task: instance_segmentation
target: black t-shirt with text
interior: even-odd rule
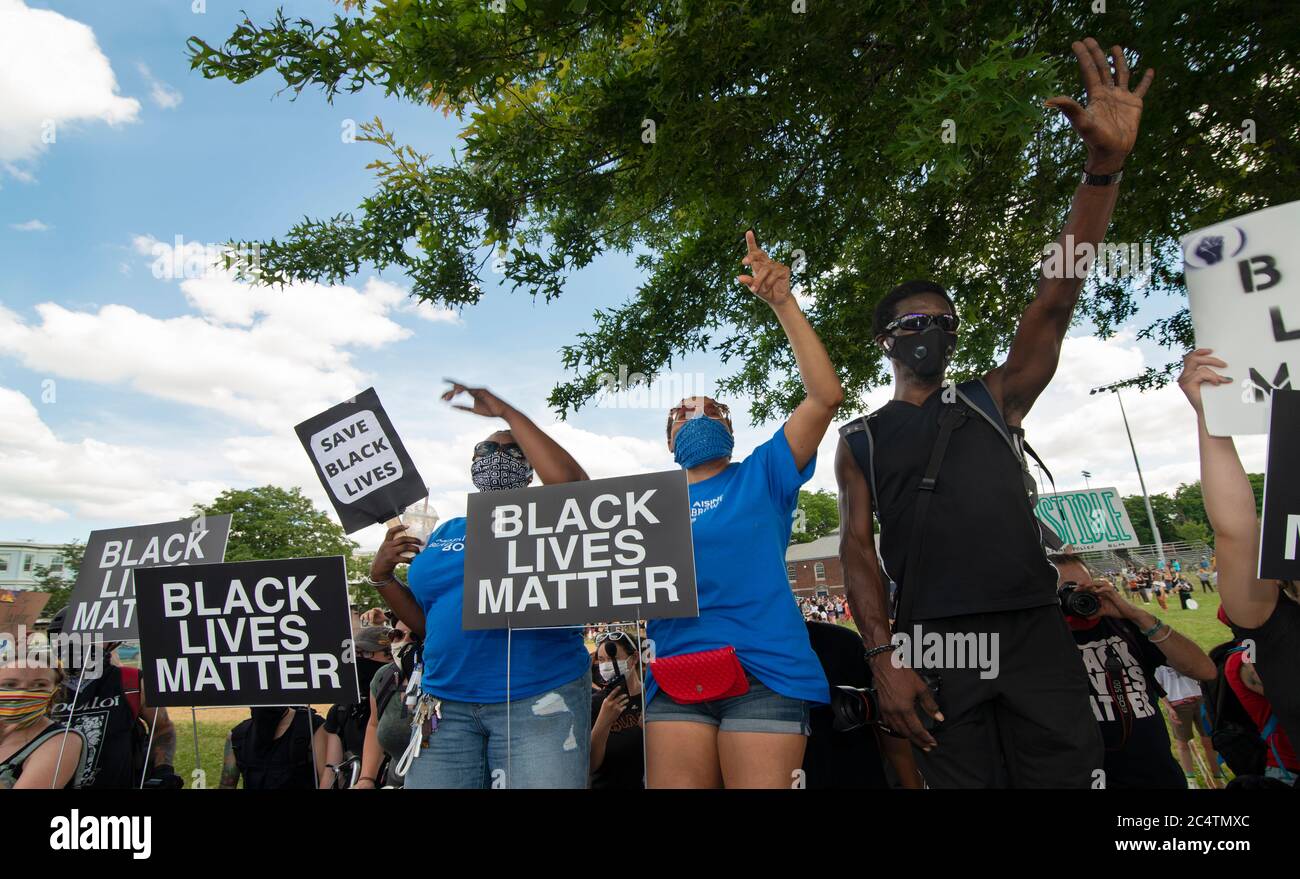
[[[1167,663],[1164,654],[1129,621],[1100,617],[1091,626],[1071,618],[1071,628],[1090,682],[1091,705],[1101,731],[1105,748],[1105,787],[1112,789],[1177,789],[1186,787],[1184,774],[1172,755],[1166,724],[1159,707],[1159,699],[1165,695],[1155,676],[1155,669]],[[1122,692],[1122,703],[1116,696]]]
[[[643,789],[644,769],[643,728],[639,720],[643,712],[625,709],[612,725],[607,739],[604,757],[600,767],[591,772],[591,789]],[[592,695],[591,720],[594,727],[605,697],[603,693],[597,692]],[[636,696],[633,701],[640,705],[642,697]]]

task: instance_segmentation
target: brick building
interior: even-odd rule
[[[835,532],[809,543],[789,545],[786,552],[787,574],[793,591],[800,596],[813,594],[822,590],[835,594],[844,594],[843,568],[839,556],[839,533]]]

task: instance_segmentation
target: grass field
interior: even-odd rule
[[[193,712],[183,708],[174,708],[169,711],[177,730],[177,745],[175,768],[188,787],[196,787],[193,771],[196,766],[204,771],[203,781],[207,788],[215,788],[219,781],[226,737],[232,727],[249,716],[244,708],[199,709]],[[1164,620],[1207,650],[1229,638],[1229,632],[1216,618],[1220,601],[1217,593],[1204,594],[1198,588],[1195,598],[1199,605],[1197,610],[1182,610],[1176,597],[1167,599],[1169,610],[1165,611],[1153,600],[1150,605],[1138,605]],[[197,761],[195,747],[195,717],[197,717]],[[1198,770],[1198,785],[1207,786]],[[315,706],[322,715],[329,706]]]

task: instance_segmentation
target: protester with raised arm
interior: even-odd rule
[[[415,715],[424,718],[420,753],[404,771],[406,788],[583,788],[587,786],[591,697],[590,660],[579,629],[465,630],[462,623],[466,518],[444,520],[423,547],[399,526],[390,529],[372,564],[370,579],[402,621],[424,642],[422,695]],[[454,407],[485,417],[504,420],[507,429],[494,432],[474,447],[470,462],[470,476],[479,492],[525,488],[537,477],[545,484],[581,481],[589,477],[570,455],[526,416],[487,390],[451,382],[445,402],[467,393],[473,403]],[[409,590],[394,578],[395,567],[414,552],[407,574]]]
[[[923,775],[932,787],[1087,787],[1103,763],[1100,742],[1088,701],[1088,685],[1056,602],[1055,578],[1032,507],[1033,479],[1027,471],[1021,422],[1052,378],[1082,285],[1073,247],[1097,246],[1107,231],[1127,156],[1133,148],[1151,71],[1131,90],[1129,69],[1120,46],[1112,47],[1114,71],[1095,39],[1073,43],[1087,97],[1085,107],[1066,95],[1050,99],[1083,141],[1087,158],[1053,259],[1044,259],[1036,296],[1024,313],[1005,362],[971,383],[945,388],[945,373],[957,344],[960,321],[945,287],[930,281],[908,281],[886,294],[875,309],[873,338],[894,364],[894,399],[878,411],[843,427],[835,464],[839,489],[842,559],[851,610],[869,655],[885,721],[913,741]],[[907,665],[906,644],[893,645],[885,576],[899,584],[898,633],[913,638],[915,625],[946,642],[971,637],[997,651],[999,674],[946,660],[926,669],[928,681]],[[874,543],[873,509],[881,524],[880,559]]]
[[[691,397],[669,411],[666,440],[678,464],[686,470],[690,498],[699,608],[699,618],[652,620],[647,627],[654,653],[646,696],[647,779],[649,787],[730,788],[789,788],[795,784],[810,730],[808,704],[829,701],[828,685],[789,585],[784,556],[801,485],[812,476],[817,448],[843,396],[842,389],[826,351],[790,291],[790,270],[761,251],[751,230],[746,235],[750,273],[737,279],[772,308],[792,347],[807,395],[786,422],[741,462],[733,461],[734,437],[728,408],[708,397]]]
[[[1202,402],[1202,384],[1227,384],[1234,380],[1214,370],[1233,368],[1202,347],[1186,355],[1178,383],[1194,409],[1197,419],[1203,503],[1214,537],[1222,607],[1237,638],[1250,640],[1252,668],[1290,743],[1300,742],[1300,607],[1295,582],[1259,579],[1258,575],[1260,528],[1254,493],[1230,436],[1220,437],[1209,435]]]

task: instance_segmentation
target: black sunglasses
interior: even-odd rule
[[[526,456],[517,443],[501,443],[489,440],[478,443],[474,448],[473,458],[477,459],[500,451],[513,458],[520,461],[527,461]]]
[[[956,331],[959,325],[959,320],[955,315],[948,313],[937,314],[911,313],[900,316],[886,325],[884,330],[891,331],[898,329],[915,332],[921,332],[936,324],[942,331],[951,333]]]

